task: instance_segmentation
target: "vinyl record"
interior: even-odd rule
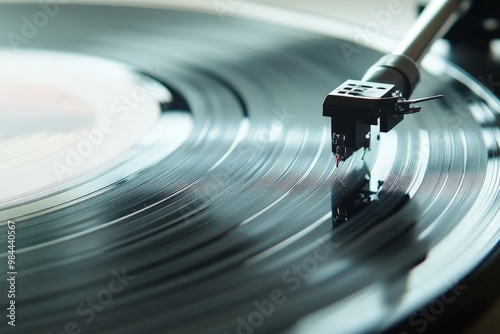
[[[41,27],[30,38],[20,18],[34,18],[40,5],[1,5],[0,18],[2,56],[1,72],[11,71],[0,87],[19,87],[0,97],[1,184],[5,187],[0,205],[0,241],[8,240],[7,219],[16,223],[16,326],[1,325],[14,333],[64,332],[101,333],[345,333],[382,331],[450,288],[478,265],[499,242],[500,132],[498,126],[500,107],[497,99],[462,71],[433,54],[425,59],[416,97],[443,94],[444,99],[428,102],[421,113],[409,116],[390,133],[372,133],[371,150],[360,151],[337,168],[331,151],[329,119],[322,117],[323,97],[346,79],[358,79],[382,53],[352,43],[347,35],[334,37],[255,18],[220,16],[215,12],[105,6],[65,5]],[[361,56],[347,58],[344,47],[357,48]],[[37,64],[24,75],[22,69],[28,60]],[[5,246],[0,251],[1,262],[6,263],[8,254]]]

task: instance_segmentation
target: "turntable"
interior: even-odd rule
[[[381,97],[394,92],[390,82],[362,88],[345,81],[361,79],[368,68],[395,47],[412,22],[402,18],[417,12],[416,4],[382,1],[359,10],[362,23],[323,15],[342,4],[330,2],[312,13],[314,5],[289,2],[286,8],[262,2],[242,1],[46,1],[38,3],[0,3],[0,189],[0,237],[2,333],[343,333],[408,333],[457,332],[473,326],[479,315],[467,311],[487,289],[488,300],[476,313],[494,312],[489,303],[498,299],[498,242],[500,238],[500,139],[499,66],[494,52],[495,4],[482,0],[490,15],[483,23],[488,38],[472,38],[464,33],[459,23],[421,59],[418,82],[408,96],[400,95],[395,101],[410,114],[409,99],[443,96],[421,104],[422,110],[394,120],[392,116],[358,128],[356,144],[343,152],[347,142],[332,130],[339,123],[323,116],[323,100],[337,87],[346,94],[352,89],[378,89]],[[471,27],[479,12],[477,1],[462,20]],[[398,32],[382,19],[401,24]],[[357,16],[351,7],[337,9]],[[479,44],[494,51],[481,54]]]

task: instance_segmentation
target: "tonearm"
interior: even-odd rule
[[[377,62],[369,68],[361,80],[347,80],[325,97],[323,105],[323,116],[331,117],[332,150],[336,157],[337,167],[339,162],[347,159],[356,151],[361,148],[367,148],[371,125],[380,124],[380,132],[388,132],[403,120],[405,114],[410,114],[420,111],[420,107],[413,104],[443,97],[439,95],[415,99],[409,99],[419,80],[420,76],[418,65],[434,41],[445,34],[461,13],[467,10],[470,4],[469,0],[432,0],[421,14],[409,32],[392,53],[384,56]]]

